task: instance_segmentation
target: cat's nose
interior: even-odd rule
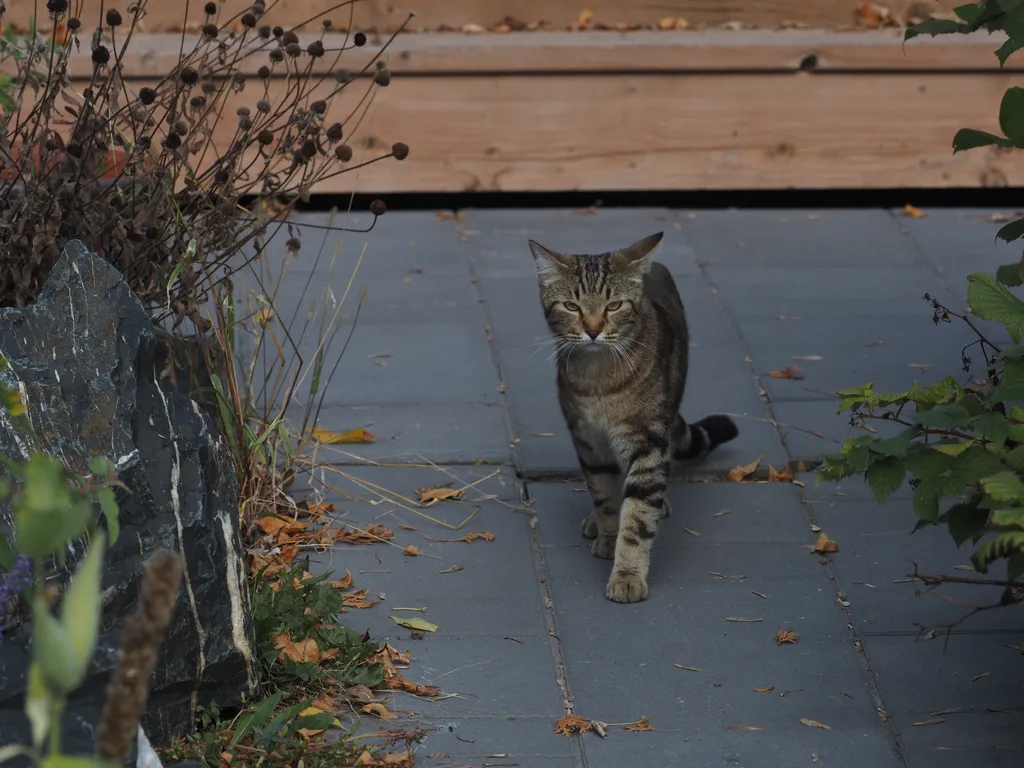
[[[584,335],[588,336],[591,339],[595,339],[603,331],[603,322],[601,318],[585,318],[583,323],[584,329]]]

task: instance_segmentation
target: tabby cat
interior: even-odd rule
[[[659,232],[621,250],[595,255],[559,254],[531,240],[529,245],[537,265],[541,301],[556,347],[558,396],[592,500],[594,511],[583,521],[582,534],[593,540],[591,553],[614,562],[605,597],[619,603],[640,602],[648,596],[647,578],[652,544],[661,518],[670,514],[666,494],[670,459],[698,458],[738,435],[736,424],[727,415],[712,415],[688,426],[679,412],[687,375],[689,341],[684,309],[675,281],[664,265],[649,258],[664,237]]]

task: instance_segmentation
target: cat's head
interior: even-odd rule
[[[536,262],[541,300],[549,327],[562,341],[590,345],[613,344],[629,334],[639,318],[644,278],[651,265],[650,257],[662,240],[664,234],[660,232],[649,236],[623,249],[597,255],[575,255],[558,253],[531,240],[529,246]]]

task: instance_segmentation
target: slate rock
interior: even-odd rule
[[[254,642],[244,560],[238,525],[238,483],[231,451],[207,411],[161,375],[168,353],[165,334],[159,332],[119,272],[76,240],[69,242],[34,305],[21,309],[0,310],[0,349],[12,366],[0,376],[8,386],[23,383],[37,448],[62,458],[72,469],[85,472],[90,458],[103,455],[112,461],[130,493],[119,492],[121,532],[107,556],[101,638],[86,681],[68,703],[62,746],[67,754],[89,754],[93,749],[95,728],[110,673],[115,665],[123,618],[134,608],[146,559],[158,549],[173,548],[185,554],[185,578],[151,682],[148,706],[141,725],[156,745],[192,730],[196,705],[213,701],[223,708],[234,706],[254,685]],[[22,711],[30,644],[22,629],[0,638],[0,745],[29,741],[29,730]],[[28,437],[17,433],[5,414],[0,416],[0,453],[25,457],[30,445]],[[10,506],[0,506],[0,534],[10,538],[12,523]],[[70,546],[69,565],[75,568],[82,549]]]

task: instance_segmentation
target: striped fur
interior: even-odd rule
[[[535,242],[528,243],[536,261],[542,306],[553,336],[558,396],[595,509],[583,522],[582,535],[593,539],[591,550],[595,556],[615,561],[605,592],[609,600],[626,603],[642,601],[648,594],[647,578],[652,544],[661,518],[670,513],[666,497],[669,468],[671,459],[697,459],[739,434],[729,416],[713,415],[688,425],[679,412],[687,376],[689,340],[683,305],[676,285],[667,268],[649,258],[663,238],[660,232],[621,250],[595,255],[572,255],[555,252]]]

